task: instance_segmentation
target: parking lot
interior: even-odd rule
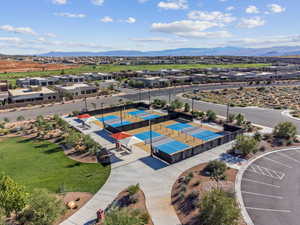
[[[247,211],[254,225],[299,225],[300,211],[300,149],[295,150],[280,151],[268,154],[252,162],[243,174],[241,186],[241,191],[244,204]]]

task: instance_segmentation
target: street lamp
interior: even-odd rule
[[[230,105],[231,104],[227,103],[227,113],[226,117],[227,117],[226,121],[228,124],[229,120],[229,115]]]
[[[84,98],[85,104],[85,109],[87,113],[88,110],[87,101],[87,97]]]
[[[193,96],[192,101],[192,112],[194,112],[194,102],[195,98]]]

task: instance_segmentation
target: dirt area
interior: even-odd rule
[[[79,67],[75,65],[54,64],[43,64],[30,61],[22,61],[4,60],[0,60],[0,73],[6,73],[17,72],[24,72],[41,71],[58,70],[65,69],[69,69]]]
[[[121,210],[122,209],[136,210],[134,209],[140,210],[143,212],[148,213],[148,211],[146,207],[145,198],[145,196],[142,190],[139,190],[134,196],[135,199],[137,200],[136,203],[131,203],[129,199],[131,199],[127,190],[120,192],[119,194],[114,201],[113,204],[119,206]],[[150,217],[148,224],[144,224],[147,225],[154,225]]]
[[[197,206],[199,201],[205,192],[209,191],[214,188],[219,187],[226,191],[234,192],[234,187],[236,176],[238,171],[234,169],[228,169],[225,173],[226,177],[226,181],[220,181],[219,184],[212,180],[207,176],[203,175],[203,169],[206,167],[207,163],[205,163],[192,168],[182,173],[173,186],[171,198],[172,198],[172,203],[174,207],[179,219],[183,225],[197,225],[197,218],[200,213],[200,211]],[[182,191],[182,184],[186,181],[184,181],[187,176],[191,176],[192,173],[192,177],[186,186],[186,190],[184,192],[184,198],[182,201],[180,198],[180,194]],[[192,198],[190,193],[199,193],[197,198]],[[246,225],[241,219],[239,225]]]
[[[196,93],[188,93],[183,96],[189,98],[195,97],[198,100],[220,104],[229,104],[232,106],[238,106],[242,107],[251,106],[255,106],[267,108],[280,109],[287,109],[287,108],[300,111],[300,101],[299,94],[300,86],[286,86],[278,87],[272,86],[274,87],[245,88],[233,89],[227,89],[208,91],[203,91]]]
[[[79,192],[69,192],[62,196],[59,196],[64,202],[67,205],[69,202],[74,201],[77,207],[73,209],[67,209],[64,215],[56,221],[53,225],[57,225],[71,216],[75,213],[90,200],[93,196],[91,193]]]
[[[77,151],[73,148],[69,149],[65,149],[64,152],[67,157],[75,161],[77,161],[83,163],[98,163],[96,155],[92,155],[88,152],[81,152]]]

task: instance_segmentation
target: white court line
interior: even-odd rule
[[[289,159],[300,164],[300,161],[295,159],[291,157],[281,153],[276,153],[281,156]]]
[[[292,211],[290,210],[286,210],[272,209],[260,208],[246,207],[246,209],[252,210],[265,211],[276,212],[289,213]]]
[[[292,167],[278,161],[273,159],[267,158],[269,157],[265,157],[262,159],[265,159],[277,164],[284,166],[291,169]]]
[[[255,183],[264,185],[277,188],[280,188],[280,186],[266,183],[262,182],[249,179],[245,178],[242,180]]]
[[[280,196],[268,195],[257,193],[252,192],[242,191],[242,193],[247,194],[259,196],[271,198],[278,199],[282,199],[284,198]]]

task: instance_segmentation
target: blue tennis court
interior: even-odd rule
[[[179,151],[184,150],[189,148],[190,146],[185,144],[178,141],[174,141],[176,140],[172,141],[168,143],[157,146],[156,147],[156,148],[165,153],[170,155]]]
[[[118,119],[120,117],[113,115],[108,115],[110,116],[106,116],[102,118],[102,117],[97,118],[97,120],[101,121],[99,122],[110,120]]]
[[[143,110],[135,110],[137,111],[128,112],[129,115],[136,116],[140,114],[144,114],[146,112]]]
[[[133,123],[128,121],[124,121],[119,123],[110,124],[110,126],[115,127],[119,127],[125,125],[127,125]]]
[[[211,131],[205,130],[207,131],[203,131],[199,133],[194,134],[191,136],[198,138],[202,140],[207,141],[220,137],[221,135],[218,134]]]
[[[148,139],[150,139],[150,131],[145,131],[147,132],[143,132],[135,135],[135,137],[136,137],[144,141]],[[158,137],[162,136],[162,135],[156,132],[152,131],[152,138]]]
[[[142,119],[147,120],[148,120],[160,117],[159,115],[149,114],[147,115],[149,116],[143,116]]]
[[[167,128],[178,131],[180,131],[187,128],[193,127],[192,125],[183,123],[177,123],[167,126]]]

